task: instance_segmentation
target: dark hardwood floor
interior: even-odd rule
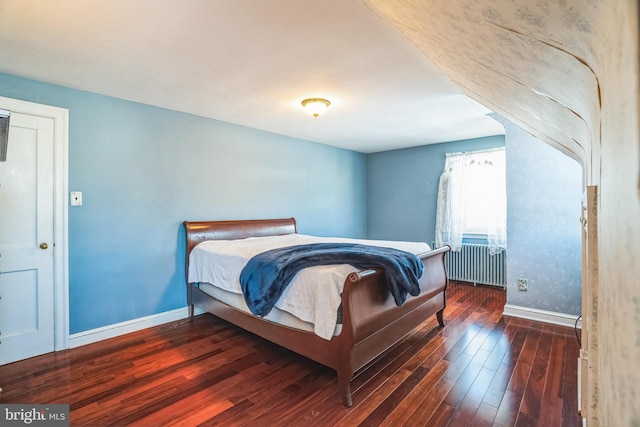
[[[580,419],[577,413],[577,362],[579,347],[573,329],[502,316],[506,293],[502,290],[451,283],[445,315],[446,328],[438,328],[435,318],[429,319],[396,347],[357,373],[353,380],[354,404],[352,408],[342,407],[333,371],[206,314],[197,316],[195,322],[179,321],[75,349],[45,355],[0,367],[1,403],[65,403],[71,406],[71,424],[75,426],[245,425],[254,426],[401,426],[580,426]]]

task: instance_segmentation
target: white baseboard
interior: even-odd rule
[[[188,309],[185,307],[119,323],[90,330],[70,335],[69,340],[69,348],[74,348],[112,338],[133,332],[170,322],[184,319],[188,317]],[[506,304],[504,308],[504,315],[574,328],[577,316],[520,306]],[[200,314],[205,311],[196,308],[195,315]],[[581,320],[579,320],[577,326],[581,329]]]
[[[576,321],[579,316],[572,315],[538,309],[508,304],[506,304],[504,308],[504,315],[538,321],[572,328],[576,325]],[[577,327],[581,329],[582,324],[580,319],[577,324]]]
[[[127,321],[90,330],[70,335],[69,340],[69,348],[74,348],[112,338],[133,332],[171,322],[188,318],[188,307],[177,309]],[[196,315],[205,312],[197,308],[194,314]]]

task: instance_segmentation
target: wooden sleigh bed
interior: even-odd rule
[[[354,373],[400,341],[405,336],[428,318],[435,314],[440,325],[444,327],[443,314],[445,306],[445,292],[448,281],[444,265],[444,255],[450,248],[444,247],[419,255],[425,267],[420,281],[421,294],[415,297],[409,296],[403,306],[396,306],[386,286],[384,273],[380,270],[367,270],[350,274],[345,282],[342,295],[342,327],[340,333],[328,341],[311,332],[299,330],[274,323],[232,307],[210,296],[199,288],[197,283],[188,283],[189,256],[196,245],[207,240],[231,240],[255,237],[275,236],[297,233],[295,218],[288,219],[185,222],[186,239],[187,301],[191,318],[195,307],[203,309],[214,315],[290,350],[336,370],[339,390],[344,406],[352,406],[350,382]]]

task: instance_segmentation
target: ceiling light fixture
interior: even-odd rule
[[[310,113],[312,116],[317,117],[328,109],[330,103],[327,99],[319,98],[309,98],[301,101],[302,106],[304,107],[306,111]]]

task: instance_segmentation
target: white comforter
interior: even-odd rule
[[[271,249],[303,244],[333,242],[357,243],[395,248],[416,254],[420,254],[431,250],[425,242],[406,242],[319,237],[299,234],[287,234],[289,235],[250,238],[237,240],[218,240],[203,242],[196,246],[190,254],[188,278],[190,283],[205,282],[230,292],[242,294],[239,278],[241,270],[253,256]],[[306,322],[313,324],[315,333],[325,339],[330,340],[336,327],[337,312],[341,302],[341,295],[344,283],[348,275],[358,270],[350,265],[317,266],[304,269],[297,274],[277,302],[276,307],[289,313]]]

